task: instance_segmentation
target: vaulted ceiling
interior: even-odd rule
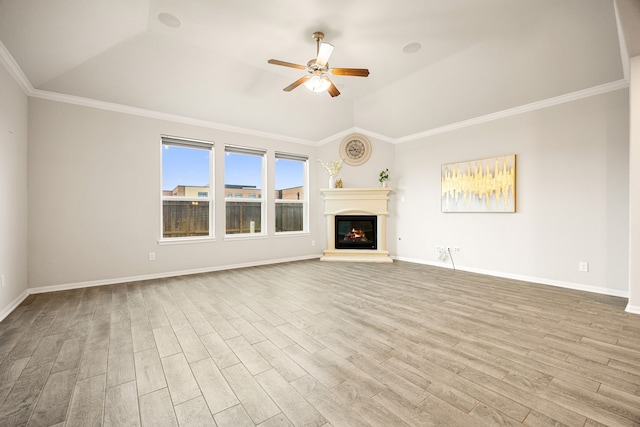
[[[388,2],[365,0],[325,0],[321,2],[231,0],[0,0],[0,40],[34,90],[82,97],[315,142],[357,127],[393,140],[437,127],[624,79],[623,66],[614,2],[605,0],[399,0]],[[325,32],[325,41],[336,46],[329,62],[332,67],[369,68],[369,78],[331,76],[342,95],[314,94],[302,86],[289,93],[281,90],[306,72],[267,64],[270,57],[303,65],[315,56],[314,30]],[[404,53],[402,47],[409,43],[422,45],[416,53]]]

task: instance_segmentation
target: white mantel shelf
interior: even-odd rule
[[[365,262],[393,262],[386,248],[386,219],[389,214],[387,206],[391,189],[386,187],[378,188],[326,188],[321,190],[324,196],[325,213],[327,228],[327,246],[320,261]],[[375,215],[377,219],[377,249],[335,249],[335,215]]]

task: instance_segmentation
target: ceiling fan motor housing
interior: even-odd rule
[[[307,70],[312,73],[316,74],[317,73],[324,73],[328,72],[329,68],[329,64],[327,62],[324,66],[320,66],[317,62],[316,58],[313,58],[307,62]]]

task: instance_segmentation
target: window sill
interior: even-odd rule
[[[276,232],[275,235],[276,238],[285,237],[308,236],[312,233],[305,231],[290,231],[288,232]]]
[[[269,237],[266,234],[262,233],[243,233],[241,234],[235,234],[225,235],[224,238],[225,241],[242,240],[249,240],[264,239]]]
[[[186,244],[209,243],[216,241],[215,237],[211,237],[207,236],[208,237],[196,237],[184,238],[162,239],[158,240],[158,245],[176,245]]]

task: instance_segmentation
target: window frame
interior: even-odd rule
[[[160,154],[160,234],[159,243],[185,243],[211,240],[215,239],[215,143],[211,141],[200,140],[166,135],[161,135]],[[208,196],[204,197],[170,196],[164,196],[163,181],[163,160],[165,145],[185,148],[200,149],[209,151],[209,183]],[[208,201],[209,205],[208,213],[209,217],[208,226],[208,235],[200,236],[164,237],[164,205],[165,201],[182,201],[193,202]]]
[[[268,228],[268,223],[267,206],[269,199],[266,192],[267,172],[266,164],[267,150],[258,148],[227,144],[224,146],[225,164],[224,168],[225,172],[224,184],[225,190],[224,208],[225,212],[225,220],[224,239],[230,239],[262,238],[267,236]],[[226,175],[227,170],[226,165],[226,159],[227,153],[250,155],[255,156],[260,158],[260,165],[261,169],[260,174],[260,197],[251,198],[247,197],[239,197],[231,188],[227,188]],[[227,233],[227,202],[236,203],[260,203],[260,232]],[[227,197],[229,191],[233,193],[233,197]]]
[[[303,162],[304,167],[303,170],[303,198],[298,200],[284,199],[280,199],[274,196],[275,202],[275,213],[277,210],[277,204],[302,204],[302,220],[303,230],[286,231],[277,231],[276,226],[277,215],[274,215],[274,222],[273,226],[275,231],[275,235],[281,236],[286,235],[304,234],[309,233],[309,156],[307,155],[298,154],[276,151],[274,157],[274,183],[278,175],[277,174],[276,163],[278,159],[299,161]],[[275,192],[279,190],[274,187]]]

